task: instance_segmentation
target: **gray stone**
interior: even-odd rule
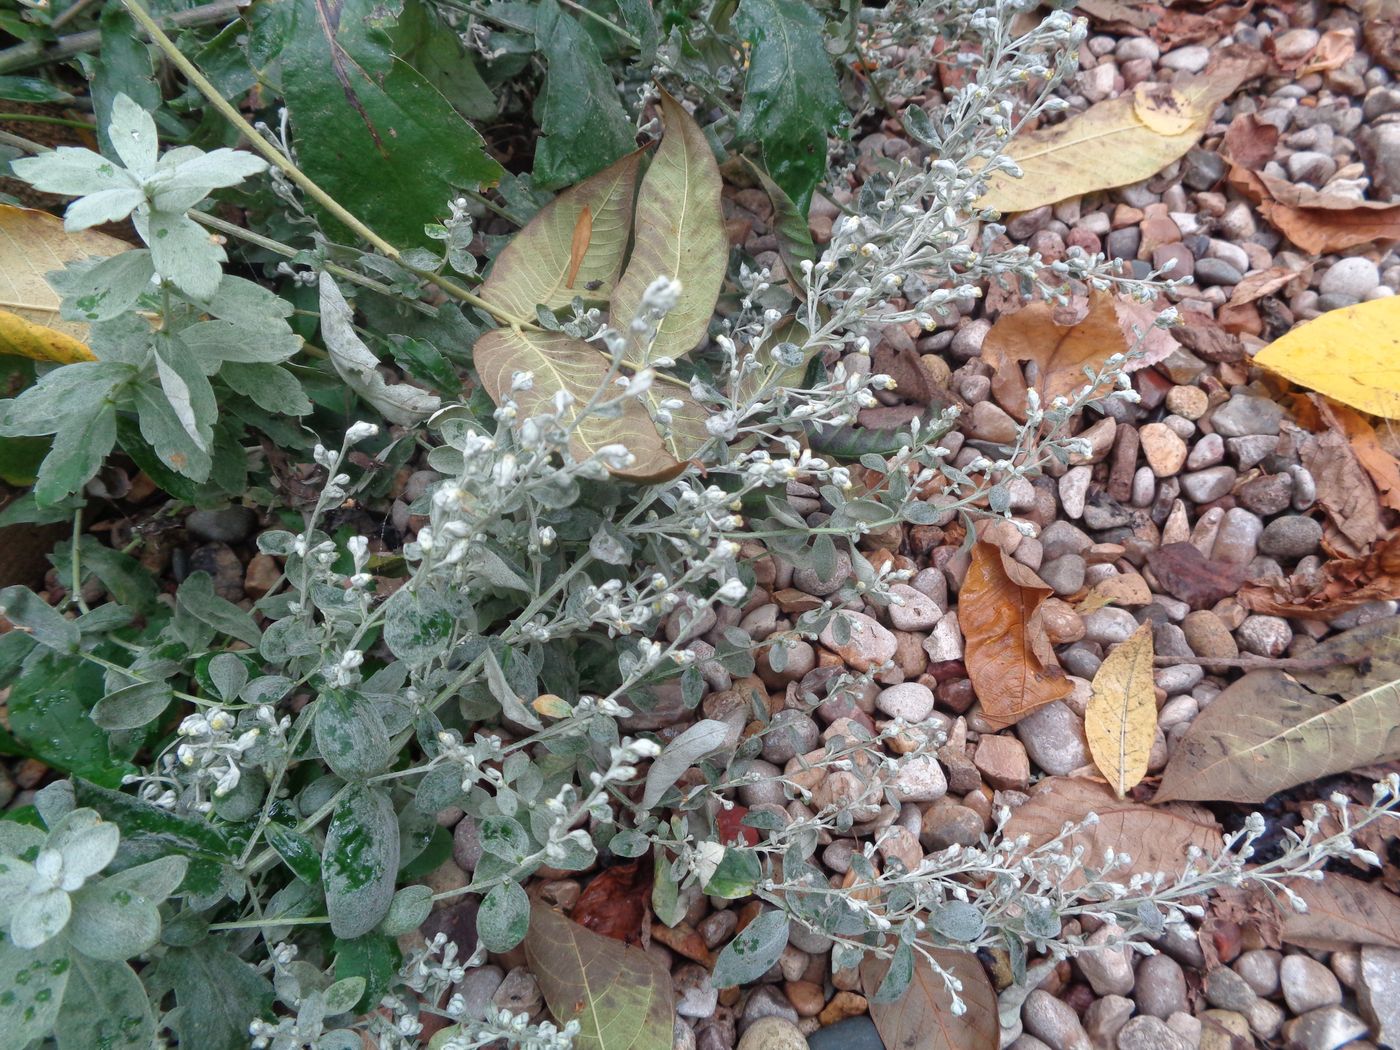
[[[775,1016],[761,1018],[746,1029],[738,1044],[738,1050],[808,1050],[809,1042],[793,1020]]]
[[[1263,530],[1263,524],[1258,515],[1241,507],[1234,507],[1225,512],[1211,555],[1215,560],[1236,565],[1247,565],[1257,554],[1257,545]],[[1282,475],[1286,480],[1288,475]]]
[[[1309,183],[1313,186],[1321,186],[1337,172],[1337,163],[1330,155],[1310,150],[1301,150],[1288,157],[1285,165],[1291,179],[1295,182]]]
[[[1209,433],[1201,436],[1189,453],[1185,465],[1187,470],[1194,471],[1217,465],[1223,462],[1225,454],[1224,440],[1218,433]]]
[[[1026,1031],[1043,1041],[1054,1050],[1089,1050],[1090,1043],[1079,1017],[1071,1006],[1042,989],[1036,989],[1030,993],[1022,1007],[1021,1018]]]
[[[1177,48],[1162,55],[1160,61],[1160,65],[1168,69],[1190,73],[1199,73],[1204,69],[1210,58],[1210,52],[1207,47],[1200,45],[1190,45]]]
[[[1077,554],[1066,554],[1042,565],[1039,575],[1043,581],[1053,589],[1057,595],[1065,596],[1073,594],[1083,587],[1086,568],[1085,558]]]
[[[891,593],[897,597],[903,599],[904,605],[890,605],[889,612],[890,622],[895,629],[903,631],[926,631],[933,627],[942,616],[943,610],[935,600],[914,587],[906,584],[896,584],[890,588]]]
[[[465,1006],[462,1016],[465,1019],[485,1019],[487,1006],[492,1005],[493,999],[503,980],[505,975],[501,968],[491,963],[467,970],[461,981],[454,987],[454,992],[462,996]]]
[[[1188,1009],[1185,975],[1181,965],[1169,955],[1159,953],[1145,958],[1138,964],[1134,996],[1139,1013],[1164,1020],[1174,1013]]]
[[[826,576],[820,576],[814,568],[798,568],[793,571],[793,586],[804,593],[815,596],[822,597],[833,593],[841,587],[849,577],[851,572],[851,558],[845,551],[837,550],[832,573]]]
[[[808,1037],[807,1045],[812,1050],[886,1050],[872,1019],[867,1014],[846,1019],[819,1029]]]
[[[455,826],[453,833],[453,859],[464,872],[474,872],[484,852],[481,844],[475,819],[468,815],[464,815]]]
[[[1358,137],[1359,152],[1367,167],[1376,194],[1380,199],[1400,197],[1400,123],[1393,122],[1369,128]],[[1400,95],[1400,90],[1393,93]]]
[[[1204,989],[1207,999],[1213,1006],[1239,1012],[1245,1016],[1253,1033],[1263,1039],[1272,1039],[1281,1027],[1285,1016],[1281,1008],[1270,1002],[1257,996],[1247,982],[1233,970],[1222,966],[1210,971],[1207,975],[1204,984]]]
[[[1082,719],[1062,701],[1055,701],[1037,708],[1016,724],[1016,732],[1032,761],[1045,772],[1057,776],[1067,775],[1074,770],[1091,763]]]
[[[1123,941],[1123,930],[1112,924],[1106,924],[1090,936],[1086,943],[1092,950],[1085,951],[1075,958],[1076,964],[1096,994],[1125,996],[1133,989],[1134,979],[1130,948],[1125,947],[1103,947],[1108,944]]]
[[[709,972],[703,967],[694,963],[687,963],[678,967],[671,976],[676,998],[675,1010],[680,1016],[691,1018],[707,1018],[712,1016],[718,1004],[718,992],[709,979]]]
[[[1068,554],[1080,554],[1092,545],[1092,540],[1083,530],[1068,522],[1061,520],[1056,520],[1043,529],[1040,538],[1046,563]]]
[[[1285,618],[1256,614],[1247,616],[1235,633],[1240,648],[1245,652],[1261,656],[1275,658],[1284,655],[1293,637],[1293,631]]]
[[[1293,477],[1288,473],[1282,472],[1257,478],[1243,485],[1236,494],[1241,507],[1264,517],[1269,517],[1287,510],[1291,504],[1294,491]]]
[[[1260,550],[1265,554],[1284,560],[1293,560],[1312,554],[1318,550],[1323,534],[1322,526],[1314,519],[1298,515],[1289,515],[1274,519],[1265,527],[1260,540]]]
[[[1238,284],[1244,276],[1240,271],[1228,263],[1222,260],[1206,257],[1197,260],[1194,272],[1198,283],[1204,286],[1214,285],[1219,286]]]
[[[1400,1046],[1400,950],[1373,946],[1362,946],[1360,953],[1360,970],[1357,983],[1357,998],[1361,1012],[1370,1024],[1373,1039],[1380,1045],[1391,1047]]]
[[[1342,996],[1341,987],[1335,975],[1323,964],[1304,954],[1292,954],[1283,959],[1280,969],[1280,982],[1284,998],[1291,1012],[1298,1016],[1323,1007],[1340,1005]]]
[[[188,531],[201,540],[233,544],[239,543],[247,539],[257,525],[258,515],[253,509],[240,505],[214,510],[196,510],[186,518],[185,525]]]
[[[1129,1019],[1119,1032],[1116,1043],[1118,1050],[1190,1050],[1189,1045],[1166,1024],[1165,1020],[1150,1016],[1140,1016]]]
[[[1138,628],[1138,623],[1132,614],[1125,609],[1110,606],[1094,610],[1081,616],[1085,629],[1085,640],[1102,645],[1116,644],[1125,641]]]
[[[745,1030],[764,1019],[781,1018],[795,1025],[798,1019],[796,1010],[783,994],[773,985],[760,985],[751,991],[744,1006],[739,1026]]]
[[[926,686],[915,682],[906,682],[883,689],[876,698],[876,707],[890,718],[903,718],[906,722],[915,723],[925,721],[933,711],[935,700],[933,692]]]
[[[1283,408],[1276,403],[1266,398],[1243,394],[1234,396],[1215,410],[1209,418],[1217,434],[1227,438],[1249,435],[1277,435],[1283,418]]]
[[[753,776],[757,778],[754,782],[741,784],[738,789],[740,800],[744,805],[751,807],[758,805],[784,805],[786,800],[781,779],[781,769],[772,763],[757,759],[752,759],[739,762],[734,769],[737,776]]]
[[[1339,260],[1323,274],[1318,287],[1320,294],[1338,296],[1357,303],[1381,283],[1377,264],[1366,258],[1357,256]]]
[[[1298,1050],[1335,1050],[1367,1034],[1367,1026],[1362,1020],[1339,1006],[1328,1006],[1307,1013],[1290,1022],[1285,1029],[1285,1037],[1289,1047]]]
[[[1234,468],[1226,466],[1215,466],[1181,476],[1182,492],[1195,503],[1209,503],[1229,493],[1237,477],[1237,473]]]
[[[1277,435],[1246,435],[1241,437],[1232,437],[1225,441],[1227,456],[1239,470],[1246,470],[1260,463],[1275,452],[1278,442]]]
[[[931,802],[941,798],[947,793],[947,778],[936,759],[928,755],[916,755],[904,758],[889,785],[889,789],[898,802],[913,802],[920,803]]]
[[[673,1041],[671,1050],[697,1050],[697,1042],[694,1029],[678,1015],[674,1020],[673,1029]],[[805,1047],[805,1042],[801,1045]]]
[[[820,732],[815,721],[801,710],[785,709],[772,716],[769,727],[763,738],[763,759],[776,765],[784,764],[800,754],[805,754],[817,746]]]
[[[535,977],[522,966],[510,969],[493,996],[493,1004],[500,1008],[507,1009],[514,1013],[532,1013],[543,1005],[543,999]]]

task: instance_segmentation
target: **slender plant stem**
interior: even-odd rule
[[[1160,666],[1184,664],[1212,667],[1216,666],[1241,669],[1322,670],[1353,662],[1344,657],[1320,658],[1301,657],[1289,658],[1275,658],[1248,656],[1233,658],[1163,655],[1156,655],[1153,664]]]
[[[54,18],[49,28],[55,30],[61,28],[92,4],[95,0],[75,0],[67,8]]]
[[[536,328],[529,319],[517,317],[486,301],[450,279],[405,262],[398,248],[381,237],[346,209],[254,129],[238,110],[228,102],[189,59],[174,44],[138,0],[120,0],[126,8],[168,58],[205,97],[218,112],[243,133],[251,146],[328,212],[385,256],[393,260],[415,275],[436,285],[446,293],[487,313],[501,322],[517,328]]]
[[[28,122],[61,126],[91,131],[95,130],[93,125],[85,122],[70,119],[38,114],[18,113],[10,113],[0,113],[0,121],[21,122]]]

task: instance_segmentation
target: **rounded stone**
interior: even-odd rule
[[[914,587],[907,584],[896,584],[890,588],[891,594],[903,600],[903,605],[890,604],[889,609],[890,622],[895,629],[903,631],[922,631],[931,629],[943,615],[943,611],[933,599]]]
[[[1338,261],[1323,274],[1318,286],[1319,293],[1323,295],[1337,295],[1357,302],[1380,285],[1380,274],[1376,263],[1363,257],[1350,257]]]
[[[1319,547],[1323,536],[1322,526],[1315,519],[1300,515],[1287,515],[1275,519],[1266,526],[1261,536],[1259,547],[1264,554],[1283,559],[1296,559],[1315,553]]]
[[[1064,776],[1091,763],[1082,719],[1062,701],[1055,701],[1037,708],[1016,724],[1016,732],[1031,760],[1044,772],[1057,776]]]
[[[1087,1050],[1090,1043],[1078,1016],[1071,1006],[1042,989],[1036,989],[1030,993],[1022,1007],[1021,1016],[1025,1030],[1055,1050]]]
[[[927,686],[913,682],[906,682],[883,689],[876,698],[876,708],[891,718],[901,718],[910,723],[922,722],[932,713],[935,702],[934,694]]]
[[[257,523],[258,515],[253,509],[241,505],[214,510],[196,510],[185,519],[185,526],[189,532],[201,540],[233,544],[241,542],[249,536]]]
[[[1205,414],[1209,406],[1209,399],[1204,390],[1193,386],[1178,385],[1171,388],[1167,393],[1165,403],[1168,411],[1192,421],[1199,419]]]
[[[1138,1016],[1127,1021],[1119,1032],[1116,1043],[1118,1050],[1194,1050],[1187,1042],[1169,1027],[1165,1021],[1154,1016]]]
[[[799,754],[805,754],[816,747],[820,732],[815,721],[801,710],[786,709],[773,716],[764,738],[763,759],[776,764],[786,763]]]
[[[1306,955],[1294,954],[1284,957],[1279,972],[1279,979],[1285,1001],[1294,1015],[1301,1015],[1323,1007],[1339,1005],[1342,1000],[1342,990],[1337,978],[1328,967]]]
[[[1166,954],[1161,953],[1144,958],[1137,968],[1134,997],[1139,1013],[1164,1020],[1174,1013],[1187,1010],[1188,1006],[1186,981],[1184,971],[1179,963]]]
[[[1198,504],[1211,502],[1220,498],[1229,493],[1237,477],[1236,469],[1228,466],[1215,466],[1181,476],[1182,491],[1189,499]]]
[[[1104,607],[1082,615],[1085,632],[1085,640],[1102,645],[1116,644],[1127,640],[1139,626],[1137,621],[1130,612],[1124,609],[1112,607]]]
[[[845,551],[837,550],[832,572],[824,576],[819,574],[816,569],[810,567],[794,569],[792,586],[806,594],[822,597],[833,593],[841,587],[849,577],[851,572],[851,558]]]
[[[1258,614],[1247,616],[1235,633],[1240,647],[1243,651],[1260,656],[1275,658],[1284,655],[1293,637],[1293,632],[1287,620],[1281,617]]]

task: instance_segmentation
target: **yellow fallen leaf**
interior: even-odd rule
[[[0,353],[59,363],[95,360],[85,343],[87,325],[59,319],[60,297],[49,287],[44,274],[64,267],[67,263],[84,258],[113,256],[129,249],[129,244],[93,230],[66,233],[61,219],[42,211],[0,205]]]
[[[989,189],[977,204],[1002,212],[1025,211],[1091,192],[1128,185],[1150,177],[1187,153],[1203,134],[1217,106],[1245,81],[1259,72],[1264,55],[1225,55],[1217,66],[1176,85],[1140,85],[1134,91],[1097,104],[1059,124],[1037,130],[1013,141],[1006,154],[1023,170],[1021,179],[997,172],[989,180]]]
[[[547,717],[556,718],[564,718],[571,714],[573,709],[569,703],[555,694],[541,694],[533,700],[531,705],[536,712]]]
[[[1157,713],[1154,690],[1152,626],[1150,622],[1142,625],[1125,641],[1112,650],[1100,667],[1092,682],[1092,694],[1086,709],[1085,728],[1090,750],[1096,764],[1120,799],[1145,776],[1157,725]]]
[[[1400,420],[1400,297],[1388,297],[1334,310],[1296,327],[1264,348],[1254,357],[1254,363],[1297,384],[1372,415]]]
[[[1108,577],[1093,586],[1083,600],[1076,607],[1076,611],[1082,614],[1113,604],[1121,606],[1137,606],[1150,604],[1152,598],[1149,587],[1143,577],[1136,573],[1127,573]]]

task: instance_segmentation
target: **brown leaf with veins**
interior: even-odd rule
[[[1400,899],[1388,892],[1380,884],[1329,872],[1321,883],[1300,879],[1291,880],[1288,886],[1308,904],[1308,912],[1300,914],[1285,906],[1284,941],[1301,947],[1322,950],[1350,949],[1360,945],[1376,945],[1400,949]]]
[[[1097,370],[1115,353],[1127,353],[1128,347],[1115,307],[1113,295],[1096,291],[1089,300],[1087,313],[1076,322],[1066,325],[1057,322],[1055,306],[1040,301],[999,319],[988,332],[982,348],[982,359],[993,369],[992,388],[997,401],[1015,418],[1024,421],[1027,415],[1026,388],[1018,366],[1022,362],[1035,362],[1040,373],[1036,388],[1043,406],[1048,406],[1056,396],[1069,398],[1089,384],[1083,369],[1087,366]]]
[[[1400,532],[1390,532],[1369,554],[1359,558],[1335,558],[1325,561],[1318,572],[1304,576],[1295,575],[1287,580],[1248,581],[1239,588],[1238,598],[1250,611],[1286,617],[1329,620],[1349,609],[1374,601],[1400,598]]]
[[[955,975],[963,983],[961,995],[968,1007],[962,1015],[953,1014],[951,998],[942,978],[916,950],[913,977],[906,994],[892,1003],[869,1002],[869,1012],[884,1046],[890,1050],[998,1050],[1000,1033],[996,994],[981,963],[973,952],[931,948],[931,953],[943,969]],[[890,964],[869,954],[859,967],[861,983],[867,999],[874,996]]]
[[[1328,547],[1346,557],[1355,558],[1364,555],[1385,534],[1378,496],[1369,476],[1362,468],[1349,442],[1340,430],[1329,429],[1316,434],[1303,434],[1298,444],[1302,462],[1314,478],[1318,503],[1327,515],[1326,539]]]
[[[1180,542],[1165,545],[1148,553],[1147,564],[1162,590],[1196,610],[1208,608],[1224,598],[1233,595],[1247,576],[1244,567],[1230,563],[1208,559],[1192,543]]]
[[[971,564],[958,597],[958,621],[965,640],[965,665],[988,722],[999,729],[1013,724],[1037,708],[1067,695],[1072,687],[1059,666],[1043,623],[1041,605],[1053,592],[1034,572],[989,542],[979,540],[972,549]]]
[[[1132,863],[1111,873],[1111,880],[1126,884],[1133,874],[1161,871],[1173,876],[1181,874],[1188,864],[1187,851],[1193,844],[1211,856],[1221,849],[1221,831],[1214,817],[1204,807],[1188,804],[1153,806],[1117,799],[1108,786],[1091,780],[1068,777],[1047,777],[1036,785],[1029,801],[1014,810],[1005,832],[1010,839],[1026,833],[1033,848],[1058,836],[1065,823],[1079,824],[1091,811],[1098,816],[1098,824],[1074,832],[1067,841],[1066,853],[1078,845],[1084,846],[1083,861],[1067,878],[1064,889],[1076,888],[1086,881],[1081,867],[1100,867],[1107,849],[1130,855]]]
[[[643,921],[648,911],[652,881],[652,865],[635,860],[606,869],[594,878],[582,892],[571,913],[573,921],[597,933],[630,944],[641,944]]]
[[[1400,510],[1400,461],[1382,446],[1374,428],[1360,412],[1348,406],[1315,393],[1307,393],[1305,399],[1317,413],[1317,425],[1308,427],[1319,433],[1329,428],[1344,434],[1358,462],[1370,477],[1376,488],[1380,502],[1383,506],[1393,510]]]

